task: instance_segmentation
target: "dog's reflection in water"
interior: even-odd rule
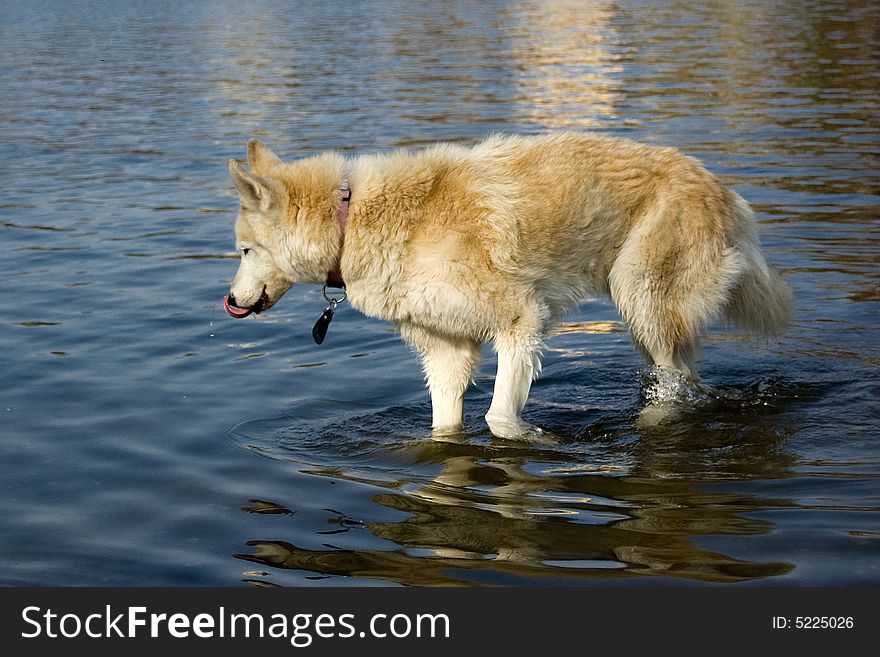
[[[259,540],[246,543],[253,551],[235,556],[270,567],[308,571],[325,575],[377,579],[408,585],[468,585],[612,579],[654,575],[712,582],[739,581],[785,574],[793,568],[789,563],[752,563],[700,547],[699,536],[762,534],[773,528],[770,523],[742,515],[761,506],[761,501],[744,502],[736,494],[699,490],[692,479],[624,475],[612,466],[598,468],[583,464],[542,463],[534,448],[510,449],[511,457],[504,456],[505,449],[482,450],[478,447],[429,441],[413,444],[418,462],[442,462],[442,471],[418,487],[400,480],[372,497],[373,503],[408,514],[400,521],[350,520],[349,528],[362,528],[399,548],[350,550],[327,544],[327,549],[305,549],[284,540]],[[679,454],[661,442],[659,451],[646,446],[642,455],[653,467],[686,469],[677,459],[687,457],[686,449]],[[358,474],[346,475],[334,470],[331,477],[365,481]]]

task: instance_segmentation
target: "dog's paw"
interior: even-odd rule
[[[642,409],[635,421],[635,425],[640,429],[648,430],[659,427],[664,424],[669,424],[677,420],[681,414],[681,408],[671,403],[662,403],[658,404],[649,404]]]
[[[447,442],[462,442],[465,436],[461,425],[452,425],[454,426],[438,427],[433,427],[431,433],[431,437],[434,441]]]
[[[549,444],[556,442],[552,434],[539,427],[526,422],[517,418],[502,418],[487,415],[486,420],[492,434],[497,438]]]

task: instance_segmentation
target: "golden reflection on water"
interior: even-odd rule
[[[586,321],[582,322],[562,322],[555,325],[553,329],[549,332],[549,336],[553,336],[573,333],[594,334],[619,333],[625,332],[626,328],[622,322],[618,321]]]
[[[514,5],[507,30],[510,41],[513,74],[516,82],[518,107],[525,119],[550,127],[569,127],[594,128],[617,115],[614,104],[621,82],[611,75],[622,71],[622,67],[607,47],[607,41],[616,39],[610,21],[615,13],[614,7],[605,2],[564,0],[560,2],[537,0]]]

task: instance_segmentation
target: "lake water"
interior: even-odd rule
[[[852,0],[797,2],[273,2],[94,2],[5,3],[0,32],[0,276],[5,310],[0,325],[0,585],[476,585],[625,584],[880,585],[880,286],[880,59],[877,4]],[[539,133],[558,128],[586,129],[679,147],[699,159],[755,206],[768,256],[796,288],[797,317],[785,338],[757,343],[715,330],[698,365],[706,387],[683,402],[677,421],[651,430],[635,425],[651,383],[613,308],[605,299],[583,305],[555,330],[524,417],[558,436],[552,445],[493,440],[483,422],[495,369],[490,350],[466,401],[466,435],[456,443],[429,440],[430,405],[416,360],[388,325],[341,306],[323,347],[313,344],[309,330],[325,306],[318,287],[297,286],[271,312],[239,322],[224,315],[221,300],[237,267],[232,235],[237,202],[225,165],[256,135],[289,160],[332,148],[353,154],[446,140],[470,144],[491,133]]]

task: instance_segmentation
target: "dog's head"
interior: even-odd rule
[[[270,169],[279,160],[259,142],[251,141],[248,150],[248,161],[253,172],[248,172],[235,160],[230,160],[228,166],[231,177],[240,197],[241,204],[235,228],[237,250],[240,256],[240,264],[232,283],[229,294],[224,300],[225,309],[233,317],[245,317],[254,312],[260,312],[273,306],[294,283],[278,263],[278,246],[284,240],[278,232],[287,208],[287,196],[283,187],[278,180],[269,175],[259,175],[254,171]]]
[[[241,203],[236,225],[236,247],[240,255],[240,265],[224,303],[227,312],[234,317],[242,317],[271,308],[294,283],[322,283],[338,257],[339,229],[334,216],[339,203],[343,163],[341,156],[330,153],[285,164],[258,140],[251,140],[248,145],[248,171],[235,160],[230,160],[228,166],[233,183],[239,194]]]

